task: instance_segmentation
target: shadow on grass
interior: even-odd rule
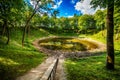
[[[90,56],[86,58],[87,57],[83,58],[79,57],[80,58],[67,58],[65,62],[65,65],[67,73],[67,80],[120,80],[120,76],[119,78],[120,74],[120,50],[115,50],[115,70],[112,71],[111,69],[111,71],[107,70],[105,66],[106,66],[106,54],[105,54],[106,52],[101,53],[102,54],[98,56],[99,55]],[[100,54],[100,53],[94,53],[96,54]]]
[[[120,50],[115,50],[115,56],[120,55]]]
[[[22,74],[26,72],[32,68],[36,66],[42,62],[45,56],[45,55],[36,51],[27,51],[11,50],[0,50],[0,80],[15,80],[16,77],[21,75]]]

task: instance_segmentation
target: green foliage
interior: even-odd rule
[[[2,21],[7,20],[10,22],[14,22],[11,20],[15,20],[14,21],[18,18],[21,18],[17,15],[21,15],[20,14],[24,7],[24,1],[22,0],[16,1],[18,0],[12,1],[14,0],[9,0],[5,1],[7,0],[4,0],[0,1],[0,17],[4,20]]]
[[[48,4],[53,4],[53,0],[35,0],[35,4],[38,2],[36,1],[41,1],[41,4],[36,5],[39,7],[34,7],[29,5],[22,0],[0,0],[0,80],[13,80],[18,76],[22,74],[41,63],[45,57],[46,56],[42,54],[44,53],[40,53],[33,47],[32,43],[35,39],[47,36],[51,36],[55,35],[60,36],[72,36],[77,37],[79,36],[79,32],[89,33],[89,34],[94,32],[94,30],[96,34],[87,36],[102,42],[106,44],[106,30],[101,30],[105,28],[105,25],[106,11],[98,11],[93,15],[86,15],[76,16],[76,15],[71,18],[67,18],[61,17],[62,18],[57,18],[57,13],[58,15],[59,11],[54,11],[53,17],[49,17],[47,13],[52,10],[48,7]],[[66,66],[68,67],[68,71],[70,71],[70,77],[67,78],[73,80],[86,79],[109,79],[113,76],[113,79],[119,79],[116,75],[120,76],[118,75],[120,74],[116,71],[111,74],[105,70],[102,69],[104,65],[104,63],[105,55],[103,55],[99,57],[91,57],[87,59],[73,60],[66,60],[68,61],[66,64],[71,66]],[[115,0],[114,25],[115,23],[115,36],[120,33],[120,8],[119,4],[120,2],[119,0]],[[30,33],[26,35],[25,44],[24,48],[21,45],[22,34],[23,28],[20,28],[26,24],[26,22],[34,12],[36,13],[30,21],[28,25],[30,29]],[[107,4],[107,0],[92,0],[91,4],[92,4],[94,8],[98,6],[102,8],[106,7],[108,3]],[[2,28],[6,28],[7,26],[10,32],[10,36],[11,40],[9,45],[6,45],[8,31],[7,31]],[[118,39],[114,41],[115,45],[115,50],[120,50],[120,38],[116,38]],[[119,63],[120,62],[116,61],[117,69],[119,69]],[[120,55],[117,55],[115,59],[120,60],[118,56]],[[71,76],[77,76],[75,79],[71,78]],[[96,33],[96,29],[100,30],[100,32]],[[81,35],[80,33],[80,37],[87,37],[83,35]],[[1,36],[5,31],[5,36]],[[42,16],[39,14],[40,13],[45,14]],[[86,61],[87,62],[89,63],[87,65]],[[99,66],[99,62],[100,60],[100,64]],[[91,66],[91,62],[93,62],[92,64]],[[15,28],[18,27],[20,27],[19,28]],[[82,67],[81,68],[81,69],[78,68]],[[105,75],[102,74],[106,73],[105,74]],[[52,33],[54,34],[49,34]]]
[[[42,16],[41,19],[41,23],[39,24],[43,27],[42,28],[47,30],[53,33],[53,32],[58,33],[66,32],[67,33],[71,33],[78,32],[78,17],[66,18],[65,17],[57,18],[45,16]]]
[[[52,15],[55,19],[57,16],[58,14],[59,16],[59,10],[54,10],[52,14]]]
[[[85,14],[85,15],[80,16],[78,22],[78,24],[80,31],[84,31],[87,32],[87,30],[94,29],[96,29],[95,22],[93,15],[89,15]]]
[[[105,24],[106,20],[105,22],[106,18],[106,10],[103,11],[99,10],[94,14],[94,18],[96,21],[96,26],[98,30],[102,30],[105,29]]]
[[[90,4],[91,4],[93,8],[97,8],[99,6],[101,8],[106,8],[108,2],[106,1],[108,0],[92,0]]]
[[[117,4],[120,3],[120,0],[116,5],[115,3],[115,7],[114,10],[115,8],[114,15],[114,23],[116,36],[115,37],[116,40],[119,40],[120,36],[119,33],[120,35],[120,13],[119,15],[120,11],[120,6]]]

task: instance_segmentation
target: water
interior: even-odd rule
[[[85,51],[91,49],[93,49],[97,47],[96,45],[87,41],[78,39],[79,38],[70,38],[58,37],[56,38],[51,38],[47,39],[49,38],[40,41],[40,43],[39,43],[41,47],[42,47],[52,50],[57,50],[72,51]]]

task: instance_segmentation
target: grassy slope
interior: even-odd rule
[[[116,64],[115,62],[116,70],[112,71],[107,71],[105,67],[105,57],[106,59],[105,55],[91,57],[84,59],[67,59],[65,63],[65,66],[66,64],[68,74],[67,75],[67,80],[120,80],[120,57],[119,58],[120,54],[118,54],[116,58]]]
[[[106,30],[102,31],[99,32],[99,33],[92,35],[88,35],[85,37],[88,37],[98,41],[102,42],[106,44]],[[114,39],[114,42],[115,50],[120,50],[120,45],[119,47],[120,43],[120,37],[119,40],[116,40]],[[114,38],[117,36],[115,35],[114,35]],[[103,35],[102,36],[102,34],[103,34]]]
[[[103,54],[100,56],[91,57],[83,59],[67,59],[65,63],[66,68],[67,72],[67,76],[68,80],[120,80],[120,76],[119,78],[120,74],[120,45],[119,47],[120,43],[120,40],[116,40],[118,41],[115,40],[115,67],[116,69],[114,71],[110,71],[106,70],[105,66],[106,56],[107,55]],[[106,43],[106,41],[105,37],[102,36],[102,32],[100,32],[98,33],[93,35],[89,35],[85,36],[83,34],[84,37],[88,37],[99,41],[105,43]],[[105,36],[105,31],[103,32],[104,34]]]
[[[31,34],[30,33],[29,38],[25,39],[25,46],[23,47],[21,46],[22,30],[18,29],[12,29],[11,32],[11,36],[10,34],[11,40],[9,45],[7,45],[5,44],[6,40],[6,37],[0,37],[1,38],[0,41],[0,80],[13,80],[18,76],[22,75],[29,70],[34,67],[41,63],[45,58],[45,54],[38,52],[38,50],[36,50],[32,44],[33,41],[38,38],[44,37],[49,35],[49,33],[44,31],[45,30],[36,30],[32,29]]]
[[[32,43],[35,39],[47,36],[54,36],[54,34],[53,35],[43,30],[36,30],[32,29],[30,36],[25,41],[25,47],[22,47],[21,45],[21,41],[22,35],[21,30],[15,29],[16,30],[12,30],[11,35],[11,41],[9,45],[6,45],[5,43],[6,39],[5,37],[1,39],[0,40],[0,80],[4,80],[2,79],[3,77],[4,79],[5,80],[14,80],[17,76],[22,75],[33,67],[37,66],[39,64],[44,60],[45,56],[43,53],[39,53],[34,47],[32,44]],[[66,67],[67,67],[68,75],[68,80],[82,80],[80,79],[86,80],[90,80],[95,79],[99,80],[108,79],[112,79],[110,78],[117,80],[117,79],[119,80],[120,68],[120,59],[119,55],[120,51],[116,51],[119,50],[120,50],[120,48],[119,44],[120,44],[119,40],[117,41],[115,41],[116,57],[116,64],[115,62],[116,69],[115,71],[111,73],[111,71],[107,71],[105,68],[105,62],[106,58],[105,54],[104,54],[100,56],[91,57],[84,59],[67,59],[65,63]],[[88,35],[86,36],[102,42],[105,43],[105,38],[102,37],[101,32],[100,33],[93,35]],[[78,34],[67,34],[63,33],[61,34],[55,34],[55,35],[60,36],[76,36],[77,38]],[[85,37],[87,37],[83,35],[83,36],[80,35],[80,37]]]

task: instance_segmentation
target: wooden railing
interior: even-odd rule
[[[55,76],[58,63],[59,59],[57,58],[58,59],[54,60],[53,64],[50,65],[50,66],[44,74],[40,80],[55,80]]]

